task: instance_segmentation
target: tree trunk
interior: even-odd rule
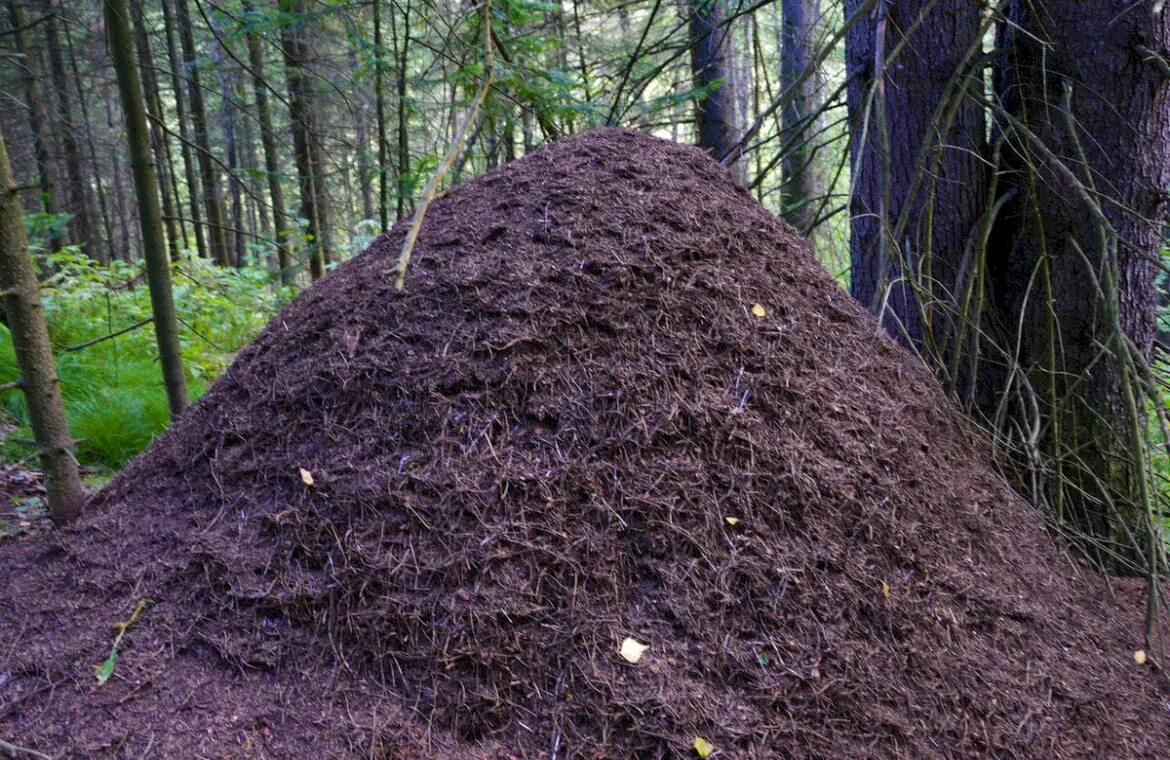
[[[980,98],[983,86],[980,52],[982,6],[963,0],[911,0],[897,3],[878,2],[849,28],[846,37],[846,74],[851,77],[847,95],[852,130],[851,157],[853,184],[851,211],[852,293],[863,305],[882,315],[884,324],[896,336],[922,346],[945,318],[933,304],[936,299],[945,301],[954,288],[958,264],[986,201],[985,118]],[[846,0],[846,19],[855,13],[863,0]],[[920,299],[916,288],[929,295]]]
[[[384,58],[385,52],[383,44],[381,14],[381,0],[373,0],[373,15],[375,95],[378,186],[378,210],[381,230],[389,229],[388,206],[388,166],[389,156],[387,138],[386,111],[384,89]]]
[[[172,260],[179,260],[181,253],[181,238],[177,221],[177,213],[171,196],[167,191],[166,175],[169,168],[167,149],[167,138],[163,128],[163,113],[161,100],[159,96],[155,66],[144,21],[145,17],[141,0],[130,0],[131,9],[139,22],[135,27],[135,31],[145,105],[150,124],[151,143],[159,173],[163,217],[169,253]]]
[[[298,175],[302,216],[308,225],[309,245],[309,269],[311,278],[315,280],[324,275],[324,259],[322,253],[322,236],[321,217],[317,204],[316,179],[313,157],[312,134],[307,94],[307,75],[303,66],[304,51],[301,42],[303,31],[299,28],[304,14],[302,0],[282,0],[282,10],[295,17],[283,25],[281,33],[286,72],[288,82],[290,119],[294,141],[294,156]]]
[[[203,88],[197,62],[197,56],[187,0],[174,0],[178,33],[184,59],[183,66],[188,82],[188,99],[204,203],[209,256],[215,263],[225,267],[228,263],[228,251],[225,233],[224,215],[218,183],[218,174],[211,152],[207,117],[203,97]]]
[[[152,310],[153,321],[171,417],[176,419],[187,404],[187,390],[180,349],[180,344],[160,208],[158,183],[152,159],[147,119],[135,59],[126,0],[102,0],[110,53],[113,60],[124,117],[132,167]]]
[[[73,102],[70,92],[68,73],[64,61],[58,24],[58,7],[55,0],[51,0],[48,5],[48,13],[45,24],[48,57],[57,103],[57,122],[66,166],[68,210],[73,216],[70,222],[71,237],[75,243],[89,243],[101,241],[94,226],[88,182],[83,172],[85,165],[77,141],[77,132],[73,119]],[[92,246],[98,261],[105,261],[105,253],[100,244]]]
[[[1011,55],[997,78],[997,91],[1009,116],[1001,120],[1005,138],[1004,161],[1015,192],[1000,216],[988,250],[993,306],[1001,324],[1020,326],[1019,363],[1041,391],[1041,411],[1053,419],[1046,445],[1054,456],[1073,451],[1083,466],[1062,471],[1074,480],[1085,498],[1059,504],[1060,515],[1097,540],[1110,542],[1114,560],[1140,567],[1141,546],[1133,547],[1123,530],[1143,524],[1145,504],[1139,480],[1143,454],[1125,420],[1131,416],[1117,355],[1127,337],[1143,361],[1150,361],[1155,331],[1156,287],[1160,246],[1164,240],[1170,170],[1170,88],[1154,57],[1170,47],[1170,14],[1140,4],[1035,2],[1014,2],[998,41]],[[989,382],[997,379],[994,366],[989,368]]]
[[[279,157],[275,133],[273,129],[268,96],[269,89],[265,76],[264,57],[260,38],[254,30],[250,30],[247,36],[257,114],[264,154],[265,170],[272,208],[272,215],[277,243],[278,266],[282,285],[291,285],[295,282],[296,272],[289,248],[290,225],[286,215],[286,207],[280,175]],[[246,8],[251,9],[250,3]]]
[[[407,64],[410,38],[411,4],[410,0],[404,2],[401,32],[392,26],[396,56],[396,115],[397,119],[396,204],[397,219],[402,219],[412,204],[409,190],[410,184],[409,174],[411,170],[408,135],[407,86]]]
[[[698,136],[697,145],[720,159],[730,152],[736,140],[734,120],[734,102],[730,61],[727,28],[721,0],[690,0],[689,38],[693,84],[698,93],[695,116]]]
[[[785,220],[807,235],[814,220],[812,200],[820,194],[814,168],[811,138],[816,132],[813,114],[818,110],[817,95],[818,78],[814,75],[801,80],[814,64],[815,23],[819,15],[819,0],[781,0],[781,66],[779,85],[780,92],[791,92],[791,97],[781,110],[781,145],[790,146],[781,163],[782,181],[782,207]]]
[[[41,98],[33,63],[35,54],[34,49],[19,0],[10,0],[11,21],[15,34],[18,55],[22,56],[21,71],[24,82],[25,97],[28,108],[34,158],[36,163],[40,190],[39,199],[44,214],[53,216],[59,213],[54,192],[49,146],[50,142],[43,102]],[[49,241],[50,249],[56,251],[61,245],[61,238],[56,232],[52,232]],[[56,230],[56,225],[52,225],[51,230]]]
[[[87,150],[87,157],[93,176],[103,234],[99,240],[95,237],[93,242],[95,246],[101,245],[101,253],[94,258],[110,262],[116,257],[113,244],[114,234],[109,202],[105,190],[101,163],[94,134],[93,121],[85,86],[82,80],[71,36],[66,34],[65,42],[83,124]]]
[[[60,388],[40,300],[39,289],[23,226],[23,216],[3,136],[0,134],[0,296],[21,375],[19,382],[24,393],[45,483],[49,512],[55,522],[60,523],[76,517],[82,510],[85,498],[61,397]]]
[[[205,259],[209,257],[198,189],[199,181],[192,152],[192,141],[189,128],[186,104],[181,76],[182,67],[176,39],[176,26],[171,5],[172,0],[160,0],[164,18],[168,59],[171,71],[171,84],[179,130],[180,149],[184,168],[184,175],[187,189],[192,228],[199,257]]]

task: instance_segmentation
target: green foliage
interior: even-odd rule
[[[69,248],[44,258],[44,268],[51,273],[42,284],[42,298],[53,344],[65,403],[80,462],[87,467],[116,470],[168,427],[167,399],[158,366],[154,332],[148,323],[114,338],[73,350],[69,349],[149,319],[149,296],[140,267],[119,262],[100,268],[75,249]],[[288,289],[274,290],[269,273],[258,266],[236,270],[219,268],[195,257],[173,265],[174,290],[181,332],[183,356],[192,395],[197,397],[224,371],[236,352],[247,344],[292,294]],[[30,455],[27,414],[22,393],[9,391],[0,402],[19,427],[0,450],[7,459]],[[0,325],[0,383],[16,379],[18,375],[10,334]]]

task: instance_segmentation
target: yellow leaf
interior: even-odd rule
[[[702,737],[696,737],[693,743],[693,748],[700,758],[709,758],[717,752],[716,747],[709,741]]]
[[[731,526],[735,526],[739,524],[740,520],[738,517],[729,516],[725,518],[726,523]]]
[[[882,581],[881,586],[882,595],[884,599],[888,600],[890,597],[890,588],[887,582]]]
[[[303,468],[299,468],[299,473],[302,480],[307,486],[314,486],[314,480],[311,472]]]
[[[764,318],[766,315],[766,310],[761,304],[757,303],[751,307],[752,314],[758,318]]]
[[[643,644],[632,638],[626,637],[622,643],[619,654],[622,658],[631,663],[638,663],[650,645]]]
[[[1133,653],[1133,658],[1136,664],[1141,665],[1145,665],[1148,659],[1147,654],[1145,650],[1138,650]]]

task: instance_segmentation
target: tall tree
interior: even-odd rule
[[[185,94],[184,93],[181,59],[177,39],[176,22],[172,6],[173,0],[159,0],[163,13],[167,55],[171,77],[171,85],[179,131],[180,151],[183,163],[185,183],[187,188],[192,230],[198,255],[202,258],[209,258],[207,237],[202,218],[202,205],[199,200],[200,180],[195,168],[196,162],[193,153],[193,142],[190,133]]]
[[[290,226],[286,214],[276,137],[273,127],[269,103],[269,86],[265,74],[265,60],[260,36],[256,28],[256,13],[249,2],[245,6],[249,19],[247,38],[257,117],[259,123],[264,154],[265,172],[269,190],[276,243],[280,280],[283,285],[294,284],[296,274],[290,251]]]
[[[789,147],[781,164],[782,182],[782,213],[784,218],[799,230],[807,232],[813,221],[813,199],[818,193],[811,136],[816,133],[813,120],[818,109],[817,96],[818,77],[814,74],[815,25],[819,15],[819,0],[782,0],[780,45],[781,63],[779,86],[782,93],[788,93],[788,98],[781,110],[782,127],[781,144]]]
[[[280,0],[287,19],[282,26],[282,41],[289,92],[289,106],[294,142],[294,152],[299,181],[302,217],[307,221],[309,233],[309,270],[313,279],[321,278],[329,259],[327,206],[322,171],[323,165],[313,125],[312,106],[315,85],[306,65],[307,51],[304,28],[306,15],[303,0]]]
[[[136,40],[145,105],[150,125],[151,143],[161,184],[162,212],[170,255],[173,260],[179,260],[182,246],[174,197],[168,191],[167,179],[171,169],[167,147],[168,142],[164,127],[164,114],[158,88],[156,69],[145,22],[145,16],[141,0],[130,0],[130,6],[139,23],[135,25]]]
[[[170,0],[174,5],[175,18],[183,56],[183,70],[187,79],[187,94],[203,197],[209,255],[214,262],[221,265],[228,265],[229,257],[225,231],[225,222],[215,158],[212,153],[207,114],[203,97],[203,88],[194,37],[187,0]]]
[[[4,138],[0,134],[0,297],[21,374],[18,384],[26,397],[29,416],[45,481],[46,493],[50,514],[55,522],[64,522],[80,514],[84,503],[84,493],[63,406],[57,374],[40,300],[39,288],[23,225],[23,213],[14,181]]]
[[[153,163],[147,118],[135,55],[126,0],[103,0],[103,9],[110,52],[116,74],[130,152],[155,333],[171,418],[176,418],[187,405],[187,391],[180,346],[160,204],[158,180]]]
[[[78,131],[73,119],[74,110],[68,71],[65,64],[59,22],[60,13],[56,0],[49,0],[48,11],[45,22],[46,47],[56,99],[56,113],[60,140],[64,155],[68,206],[68,210],[72,215],[70,226],[73,243],[88,243],[99,237],[93,221],[88,180],[84,173],[85,164],[77,140]],[[98,259],[105,259],[103,248],[99,245],[93,247]]]
[[[731,152],[736,139],[734,117],[734,98],[731,84],[732,76],[726,20],[721,0],[690,0],[689,39],[693,84],[699,94],[696,104],[696,118],[699,146],[717,158],[721,158]]]
[[[1126,528],[1139,524],[1144,510],[1140,444],[1126,420],[1128,351],[1134,351],[1141,364],[1150,361],[1155,332],[1156,288],[1161,244],[1166,238],[1167,190],[1170,186],[1170,86],[1164,54],[1170,47],[1170,16],[1156,2],[1065,4],[1052,0],[1015,1],[1001,30],[998,45],[1010,54],[996,79],[1005,141],[1004,169],[1013,192],[999,217],[988,252],[989,289],[999,323],[1019,326],[1019,364],[1030,369],[1035,386],[1046,389],[1038,403],[1067,440],[1050,442],[1074,453],[1082,466],[1065,472],[1088,497],[1066,505],[1066,517],[1087,534],[1112,541],[1115,551],[1129,556]]]
[[[1170,18],[1152,3],[1070,5],[1049,0],[1012,0],[999,23],[993,97],[986,97],[982,44],[992,20],[974,6],[953,0],[880,4],[850,29],[847,44],[853,146],[853,291],[861,301],[884,316],[893,333],[922,348],[959,393],[1008,432],[1026,429],[1027,456],[1048,463],[1036,474],[1037,496],[1054,505],[1054,516],[1081,534],[1095,555],[1121,569],[1141,568],[1148,493],[1141,449],[1142,401],[1134,398],[1136,376],[1149,358],[1154,332],[1154,281],[1170,183],[1170,67],[1159,52],[1170,46]],[[988,119],[995,119],[990,145],[986,139]]]
[[[983,87],[979,56],[982,25],[981,7],[963,0],[912,0],[897,3],[873,2],[875,10],[856,20],[846,33],[848,100],[852,124],[851,292],[871,310],[880,311],[889,330],[919,345],[928,337],[920,307],[953,292],[959,259],[986,201],[985,141],[986,119],[978,97]],[[846,17],[853,16],[865,0],[846,0]],[[931,295],[920,299],[920,289]]]
[[[50,136],[37,76],[34,66],[35,50],[20,0],[10,0],[11,21],[17,44],[17,53],[21,56],[20,69],[24,84],[26,105],[28,109],[34,156],[37,166],[38,180],[40,192],[39,198],[43,211],[49,215],[56,215],[58,211],[50,161]],[[49,243],[52,249],[59,249],[61,241],[54,224]]]

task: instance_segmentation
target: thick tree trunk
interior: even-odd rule
[[[1000,119],[1006,139],[1004,160],[1016,192],[1001,214],[988,249],[991,293],[1000,323],[1020,327],[1019,362],[1037,390],[1042,413],[1053,417],[1045,443],[1051,456],[1073,451],[1084,467],[1062,468],[1061,476],[1074,479],[1084,498],[1058,505],[1064,517],[1098,540],[1111,540],[1114,558],[1132,559],[1143,547],[1133,547],[1122,527],[1140,525],[1144,515],[1139,470],[1142,454],[1126,421],[1130,410],[1116,357],[1119,330],[1148,362],[1155,334],[1156,280],[1170,185],[1170,89],[1156,58],[1170,48],[1170,14],[1147,3],[1070,3],[1029,1],[1013,3],[999,44],[1011,54],[996,83],[1001,102],[1010,115]],[[989,383],[996,378],[995,366],[989,368]]]
[[[721,0],[690,0],[689,38],[693,86],[701,93],[696,103],[697,145],[720,159],[730,152],[737,138],[734,121],[734,103],[729,48],[729,37]]]
[[[206,232],[203,224],[201,203],[199,201],[199,176],[196,171],[192,148],[184,89],[181,76],[182,67],[176,39],[176,26],[172,5],[173,0],[161,0],[165,29],[168,59],[171,71],[171,84],[179,130],[180,148],[184,170],[184,178],[187,189],[192,228],[194,235],[197,252],[200,258],[209,258]]]
[[[218,174],[211,152],[207,117],[191,21],[186,0],[174,0],[175,17],[184,60],[183,65],[188,84],[187,90],[196,151],[203,196],[209,256],[216,264],[227,266],[229,257],[225,232],[224,215],[218,182]]]
[[[273,129],[268,96],[269,87],[265,77],[265,62],[260,38],[254,30],[250,30],[247,36],[257,114],[260,127],[264,155],[265,169],[272,208],[272,215],[277,243],[278,266],[282,285],[291,285],[295,282],[296,272],[290,252],[289,236],[291,232],[286,213],[286,207],[281,180],[276,135]]]
[[[72,519],[82,511],[85,497],[66,419],[48,333],[41,307],[39,289],[23,226],[22,212],[3,136],[0,134],[0,297],[21,374],[19,382],[26,398],[29,416],[45,481],[48,506],[52,519],[59,523]]]
[[[880,314],[892,333],[919,345],[928,340],[928,329],[944,329],[942,313],[923,321],[920,306],[948,300],[956,280],[958,264],[982,210],[986,193],[984,108],[979,101],[983,86],[980,58],[981,5],[964,0],[912,0],[890,4],[879,1],[850,27],[846,35],[847,95],[851,121],[853,189],[851,208],[852,294],[867,307]],[[864,0],[846,0],[845,16],[852,17]],[[916,288],[924,289],[928,297],[919,298]]]
[[[152,159],[147,118],[135,59],[126,0],[102,0],[110,52],[113,60],[124,117],[133,173],[154,326],[165,388],[172,419],[177,417],[187,405],[187,390],[181,356],[178,330],[159,200],[159,187]]]

